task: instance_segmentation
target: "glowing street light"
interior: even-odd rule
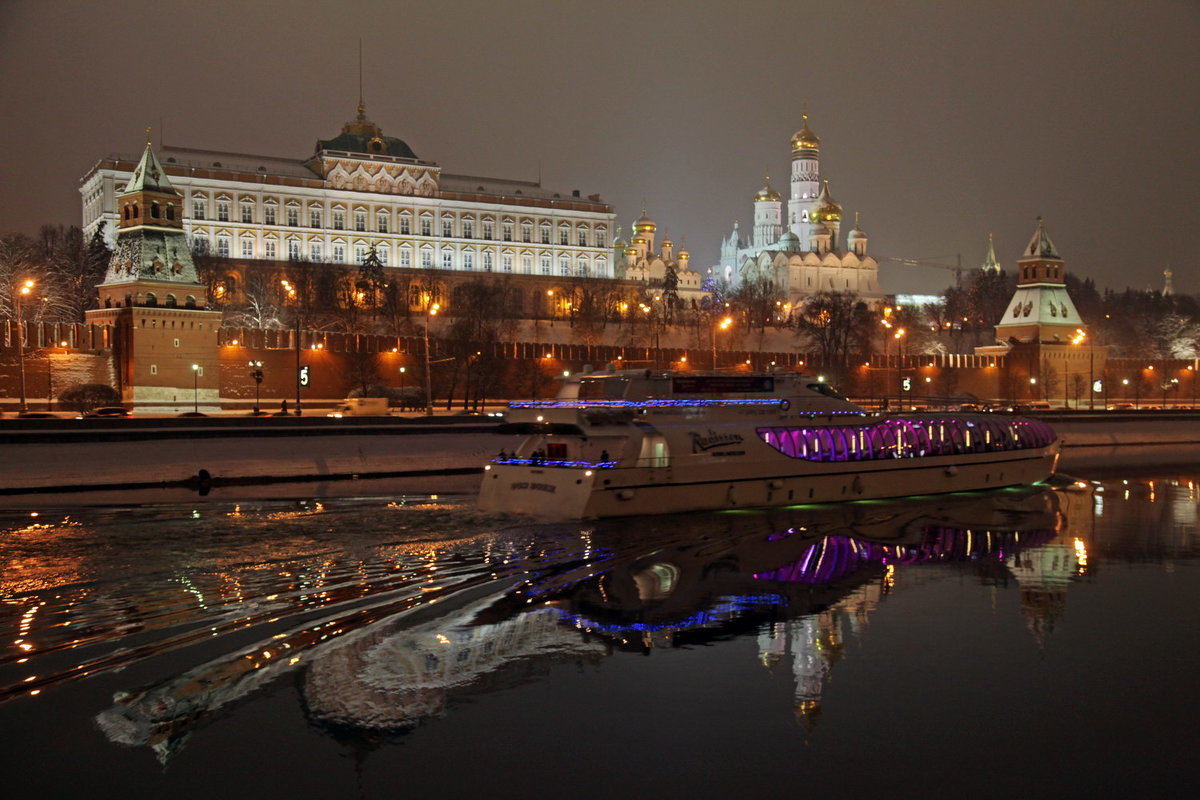
[[[262,361],[249,361],[248,365],[250,369],[250,376],[255,382],[256,392],[254,410],[255,415],[260,414],[260,389],[264,374],[262,369],[263,365]]]
[[[294,313],[294,332],[295,370],[295,415],[300,416],[302,412],[301,403],[301,387],[302,379],[301,374],[300,309],[297,303]],[[290,300],[297,301],[297,289],[284,278],[281,283]]]
[[[200,369],[200,365],[196,364],[192,364],[191,367],[193,371],[194,379],[194,412],[198,414],[198,377]]]
[[[31,279],[26,279],[15,294],[15,305],[17,328],[17,344],[19,368],[19,412],[27,412],[24,346],[24,337],[22,307],[22,300],[32,293],[35,282]]]
[[[726,330],[731,326],[733,322],[732,318],[727,316],[718,324],[714,323],[712,330],[712,367],[715,371],[717,364],[716,333],[718,328],[721,330]]]
[[[432,399],[431,368],[429,332],[429,326],[432,317],[436,316],[440,309],[440,303],[430,303],[432,296],[427,297],[426,321],[424,328],[424,357],[426,392],[426,416],[433,416]]]

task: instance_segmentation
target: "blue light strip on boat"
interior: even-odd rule
[[[593,462],[543,458],[538,459],[511,457],[498,457],[491,459],[490,463],[529,466],[539,466],[594,469],[612,468],[616,466],[616,461]]]

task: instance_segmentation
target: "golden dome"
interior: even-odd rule
[[[782,198],[779,194],[770,184],[769,181],[755,194],[754,202],[780,202]]]
[[[651,233],[656,230],[656,223],[650,218],[648,216],[645,210],[643,210],[643,214],[634,223],[634,228],[635,232],[646,232]]]
[[[840,222],[842,214],[842,207],[832,197],[829,191],[828,181],[824,181],[821,194],[818,199],[819,204],[815,212],[816,219],[822,222]]]
[[[803,127],[792,136],[791,143],[793,152],[804,150],[819,150],[820,140],[818,136],[812,132],[808,125],[808,116],[803,114]]]

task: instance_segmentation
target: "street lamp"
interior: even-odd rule
[[[193,371],[194,379],[194,412],[198,414],[198,378],[200,367],[198,364],[192,364],[191,367]]]
[[[441,305],[437,303],[430,303],[432,296],[427,299],[426,320],[423,333],[424,345],[424,359],[426,390],[426,415],[431,417],[433,413],[432,400],[431,366],[429,334],[429,326],[432,317],[437,315]]]
[[[294,312],[294,339],[295,361],[295,408],[294,412],[296,416],[301,416],[301,358],[300,327],[300,309],[297,302]],[[293,286],[285,278],[281,283],[290,300],[297,301],[297,288]]]
[[[53,353],[48,351],[46,360],[47,364],[47,411],[51,411],[53,407],[54,388],[53,383],[53,361],[52,357]],[[59,342],[59,346],[65,350],[68,348],[68,342],[64,340]]]
[[[732,325],[733,319],[727,316],[718,325],[715,320],[712,329],[712,367],[715,371],[717,365],[716,332],[719,327],[722,331],[727,329]]]
[[[893,336],[897,343],[897,391],[898,389],[897,402],[898,410],[904,411],[903,390],[903,341],[907,331],[903,328],[898,328]]]
[[[260,361],[251,361],[247,363],[250,368],[250,376],[255,382],[256,392],[254,410],[255,415],[260,414],[260,389],[264,374],[262,369],[263,363]]]
[[[24,336],[22,310],[22,299],[31,294],[35,283],[32,279],[28,279],[23,282],[15,296],[15,305],[17,328],[17,344],[19,368],[19,412],[27,412],[26,391],[26,382],[24,356]]]

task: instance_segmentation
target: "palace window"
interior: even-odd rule
[[[287,241],[288,257],[291,260],[299,260],[301,256],[300,243],[298,239],[292,238]]]
[[[314,207],[310,207],[310,227],[315,228],[322,228],[322,212],[320,208]]]
[[[204,198],[193,198],[192,203],[193,211],[192,215],[193,219],[202,220],[206,219],[206,202]]]
[[[426,216],[421,219],[421,235],[427,237],[432,236],[432,220]]]
[[[493,270],[493,254],[489,251],[483,253],[483,270],[490,272]]]
[[[241,257],[247,259],[253,258],[253,240],[245,236],[241,241]]]
[[[276,206],[272,204],[267,204],[264,209],[264,225],[276,225]]]
[[[559,259],[559,274],[565,276],[570,275],[569,262],[569,258],[565,255],[561,255]]]
[[[473,238],[473,220],[463,220],[463,238],[469,239]]]
[[[376,246],[376,255],[382,267],[383,266],[389,266],[390,248],[385,244]]]
[[[433,261],[432,258],[432,251],[427,248],[423,248],[421,254],[421,266],[424,268],[432,268]]]
[[[550,225],[544,222],[540,227],[540,240],[542,244],[550,244]]]
[[[532,235],[532,227],[531,223],[526,222],[521,224],[521,239],[523,243],[530,243]]]
[[[312,242],[310,245],[310,260],[316,263],[322,262],[322,245],[318,242]]]
[[[218,200],[217,205],[217,215],[218,221],[226,222],[230,221],[230,202],[227,200]]]
[[[241,204],[241,222],[247,224],[253,224],[253,207],[252,203],[246,202]]]
[[[277,243],[273,240],[267,240],[264,244],[264,255],[267,260],[274,260],[277,256]]]
[[[473,270],[474,267],[473,262],[473,252],[468,251],[463,254],[463,269],[468,270]]]
[[[403,268],[411,268],[411,251],[408,247],[400,248],[399,255],[399,266]]]
[[[333,210],[333,228],[336,230],[345,230],[345,214],[344,210],[338,209]]]
[[[341,243],[334,243],[332,246],[332,259],[333,263],[345,263],[345,245]]]
[[[502,225],[502,237],[503,241],[510,242],[513,240],[513,223],[510,221],[505,221]]]
[[[549,255],[542,255],[540,259],[540,267],[542,275],[551,275],[551,259]]]
[[[522,272],[525,274],[532,274],[532,255],[522,255]]]
[[[362,232],[366,232],[366,214],[365,210],[359,209],[354,211],[354,219],[355,231]]]
[[[389,221],[389,214],[385,211],[377,212],[377,233],[388,233],[390,224]]]
[[[366,244],[354,244],[354,264],[362,265],[366,259],[367,249]]]
[[[299,208],[295,206],[288,206],[286,210],[287,225],[293,227],[299,227]]]
[[[449,250],[444,250],[442,254],[442,265],[443,269],[453,269],[453,253]]]
[[[607,246],[606,243],[606,233],[605,229],[601,228],[596,231],[596,247],[602,248]]]
[[[567,227],[564,226],[559,228],[559,244],[564,246],[569,244],[569,231]]]
[[[492,240],[494,237],[494,226],[492,220],[485,220],[483,223],[483,238],[486,240]]]
[[[453,233],[452,220],[448,218],[443,218],[442,223],[442,236],[447,238],[452,237]]]
[[[217,236],[217,255],[220,257],[230,257],[230,238],[227,236]]]
[[[510,254],[504,254],[502,257],[502,271],[506,273],[511,273],[513,265],[513,256]]]
[[[409,214],[405,213],[400,216],[399,221],[399,233],[403,235],[411,235],[411,218]]]
[[[583,247],[587,247],[587,233],[585,228],[579,228],[577,234],[578,232],[578,246]]]

